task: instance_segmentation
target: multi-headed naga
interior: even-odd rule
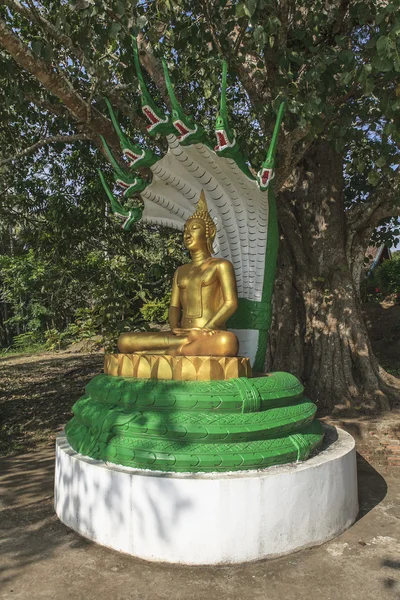
[[[234,132],[229,126],[226,94],[227,86],[227,64],[223,62],[220,108],[215,127],[217,143],[213,144],[208,140],[205,130],[184,112],[176,97],[165,62],[163,61],[164,74],[172,108],[171,115],[166,115],[156,106],[145,83],[140,65],[137,46],[134,39],[134,57],[141,95],[142,111],[149,123],[147,129],[150,136],[167,136],[168,152],[161,156],[130,142],[122,130],[108,100],[107,105],[121,145],[122,152],[129,164],[128,171],[121,168],[103,138],[105,150],[114,168],[116,184],[123,189],[123,197],[129,198],[139,194],[144,202],[144,209],[126,210],[111,192],[101,174],[101,178],[115,214],[124,219],[123,228],[127,230],[140,218],[147,222],[182,230],[193,211],[200,194],[204,190],[211,218],[217,226],[213,250],[217,258],[225,259],[233,264],[238,290],[238,308],[228,321],[227,326],[239,339],[239,355],[250,358],[254,371],[263,371],[267,345],[267,336],[271,321],[271,306],[278,242],[278,231],[275,200],[271,182],[274,176],[276,144],[285,104],[280,105],[273,134],[266,158],[255,176],[242,155]],[[151,168],[152,180],[147,182],[135,172],[141,167]]]

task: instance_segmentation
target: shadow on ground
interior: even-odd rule
[[[0,569],[4,599],[19,598],[62,598],[66,600],[80,598],[102,600],[112,595],[119,600],[131,599],[152,600],[162,599],[227,600],[237,597],[243,600],[262,600],[273,598],[320,600],[321,593],[332,600],[344,597],[356,600],[360,598],[361,585],[366,586],[361,598],[393,598],[399,587],[398,575],[400,564],[398,559],[400,548],[396,532],[399,528],[399,507],[395,500],[400,495],[400,482],[389,473],[390,487],[386,485],[385,477],[362,458],[358,457],[360,501],[360,516],[356,524],[341,536],[319,547],[274,560],[233,566],[207,567],[183,567],[165,564],[147,563],[96,545],[71,531],[56,518],[53,509],[53,449],[46,449],[0,460],[0,480],[1,490],[0,531],[3,559]]]
[[[385,498],[388,490],[387,484],[385,480],[377,470],[358,453],[357,454],[358,488],[359,488],[359,512],[357,520],[361,519],[366,515]]]

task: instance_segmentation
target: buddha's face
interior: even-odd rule
[[[186,248],[190,251],[202,249],[207,248],[206,225],[203,219],[197,218],[193,218],[186,222],[184,229],[184,243]]]

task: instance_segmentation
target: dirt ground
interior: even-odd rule
[[[71,409],[73,404],[82,394],[86,383],[103,369],[103,354],[73,354],[65,353],[45,353],[37,355],[19,355],[0,358],[0,455],[24,451],[53,444],[55,437],[72,415]]]
[[[97,545],[81,537],[66,527],[56,518],[53,508],[53,486],[54,454],[53,447],[0,459],[0,600],[103,600],[170,600],[344,600],[400,600],[400,480],[397,469],[376,469],[359,457],[360,513],[357,522],[341,536],[319,547],[305,550],[283,558],[234,566],[204,567],[188,567],[144,562]]]

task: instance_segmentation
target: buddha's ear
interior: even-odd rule
[[[209,229],[208,236],[207,245],[209,250],[212,255],[213,253],[213,244],[216,234],[216,226],[213,222],[213,225],[209,225]]]

